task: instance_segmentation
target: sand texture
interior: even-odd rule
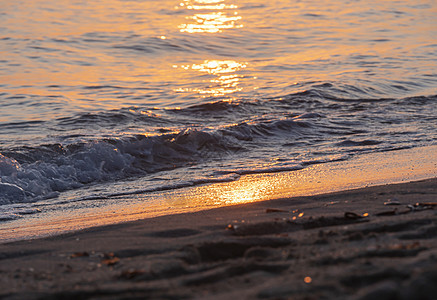
[[[0,244],[0,298],[7,299],[370,299],[437,299],[437,178],[418,182],[381,186],[317,196],[275,200],[228,207],[193,213],[167,216],[121,224],[95,228],[43,239]]]

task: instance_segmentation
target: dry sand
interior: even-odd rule
[[[127,223],[94,228],[49,238],[0,244],[0,298],[11,299],[285,299],[437,299],[437,211],[434,206],[437,201],[437,178],[417,182],[380,186],[316,196],[276,200],[227,207],[198,212],[160,217]]]

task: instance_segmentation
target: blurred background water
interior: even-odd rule
[[[75,199],[103,198],[128,193],[150,192],[212,182],[237,180],[243,174],[266,173],[302,169],[309,165],[341,160],[372,152],[388,151],[436,144],[437,130],[437,3],[431,0],[415,1],[386,1],[334,0],[325,1],[193,0],[116,0],[0,1],[0,203],[3,207],[3,221],[19,217],[14,211],[18,204],[60,199],[66,191],[76,191]]]

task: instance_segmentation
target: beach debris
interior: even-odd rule
[[[392,210],[388,211],[384,211],[377,213],[374,214],[377,216],[389,216],[405,214],[412,212],[425,210],[432,209],[437,206],[437,203],[429,202],[431,203],[420,203],[410,204],[406,206],[407,210],[400,211],[397,209]]]
[[[412,211],[420,211],[430,209],[435,209],[433,208],[437,206],[437,203],[432,202],[430,203],[416,203],[413,205],[407,205],[407,209],[408,207],[410,209],[410,213]]]
[[[306,276],[304,279],[304,282],[308,284],[312,282],[312,278],[310,276]]]
[[[266,209],[266,213],[272,213],[287,212],[287,213],[290,211],[280,209],[268,208]]]
[[[415,206],[426,207],[437,207],[437,202],[427,202],[423,203],[416,203]]]
[[[234,231],[238,229],[239,226],[238,225],[228,224],[228,227],[227,225],[226,230],[230,230]]]
[[[294,220],[292,221],[297,220],[297,218],[300,218],[304,216],[304,212],[302,212],[297,215],[299,216],[294,216],[290,219]],[[297,213],[299,211],[295,210],[297,211],[293,211],[293,213]],[[310,218],[311,220],[311,217]]]
[[[105,265],[110,266],[117,264],[120,260],[119,258],[114,255],[114,253],[105,253],[104,255],[104,259],[100,262]]]
[[[359,215],[353,212],[345,212],[344,214],[344,218],[347,219],[355,220],[357,219],[361,219],[367,217],[368,217],[368,213],[366,216]]]
[[[389,216],[396,215],[397,213],[397,209],[396,209],[389,211],[385,211],[377,213],[374,214],[377,216]]]
[[[70,254],[70,258],[84,257],[88,257],[90,256],[88,252],[75,252],[77,253],[73,253],[71,256]]]
[[[388,206],[393,205],[401,205],[401,202],[396,198],[392,198],[394,199],[389,199],[388,201],[384,202],[384,205]]]

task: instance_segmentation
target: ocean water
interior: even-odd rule
[[[317,1],[203,0],[110,0],[10,1],[0,0],[0,220],[4,222],[28,216],[52,205],[62,211],[62,204],[105,205],[101,200],[239,179],[243,175],[299,170],[311,165],[344,160],[371,153],[435,145],[437,137],[437,3],[433,0],[413,1],[380,1],[340,0]]]

